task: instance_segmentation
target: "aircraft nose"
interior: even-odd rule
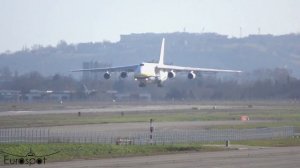
[[[139,66],[135,69],[134,73],[135,71],[135,74],[140,74],[141,72],[141,67]]]
[[[144,73],[143,75],[143,70],[141,66],[140,66],[136,68],[134,72],[134,77],[137,78],[142,78],[146,75]]]

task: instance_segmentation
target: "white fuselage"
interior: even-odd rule
[[[145,83],[151,83],[155,82],[156,83],[160,83],[166,80],[167,80],[167,78],[168,72],[162,70],[158,70],[157,67],[158,64],[156,63],[142,63],[135,69],[134,74],[134,78],[140,82]]]

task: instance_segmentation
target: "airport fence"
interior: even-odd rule
[[[97,130],[85,132],[75,131],[53,130],[50,128],[14,128],[0,129],[0,143],[74,143],[88,143],[111,144],[134,144],[139,145],[152,143],[155,144],[168,144],[183,143],[206,142],[223,142],[228,140],[233,141],[277,138],[284,137],[290,137],[295,134],[294,127],[277,127],[275,128],[266,128],[244,129],[220,129],[198,130],[182,130],[176,131],[168,130],[154,131],[152,134],[147,132],[138,132],[125,134],[116,132],[97,132]]]

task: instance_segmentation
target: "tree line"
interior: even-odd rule
[[[130,78],[131,76],[125,79],[119,78],[118,74],[112,74],[115,76],[110,80],[104,80],[100,74],[98,78],[82,79],[76,79],[71,76],[66,76],[58,74],[48,76],[44,76],[37,72],[32,72],[20,75],[16,72],[12,72],[7,68],[2,68],[0,71],[0,90],[17,90],[24,94],[28,93],[31,90],[71,91],[76,93],[73,98],[75,99],[81,99],[88,98],[84,94],[83,87],[81,86],[85,85],[90,89],[97,90],[97,94],[93,95],[93,98],[99,100],[108,100],[113,99],[113,95],[107,94],[108,91],[114,91],[114,93],[130,93],[132,94],[147,93],[151,94],[153,100],[254,100],[258,99],[269,100],[286,100],[291,99],[300,100],[300,80],[292,76],[288,70],[279,68],[273,69],[261,69],[251,72],[247,72],[237,75],[230,75],[226,76],[220,75],[198,74],[195,80],[188,80],[185,74],[179,75],[174,79],[167,80],[162,88],[150,84],[144,88],[139,88],[138,83]]]

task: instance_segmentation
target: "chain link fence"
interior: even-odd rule
[[[276,127],[274,128],[266,128],[244,129],[219,129],[197,130],[186,130],[174,131],[170,130],[166,131],[158,131],[154,130],[152,134],[152,139],[150,139],[151,132],[144,132],[128,133],[128,135],[120,134],[123,136],[118,136],[118,132],[100,132],[96,130],[92,130],[88,132],[68,131],[62,130],[58,131],[54,131],[50,128],[16,128],[0,129],[0,143],[88,143],[111,144],[135,144],[139,145],[152,143],[157,144],[191,143],[196,142],[223,142],[229,140],[231,141],[246,140],[267,139],[274,138],[290,137],[295,134],[294,127]]]

